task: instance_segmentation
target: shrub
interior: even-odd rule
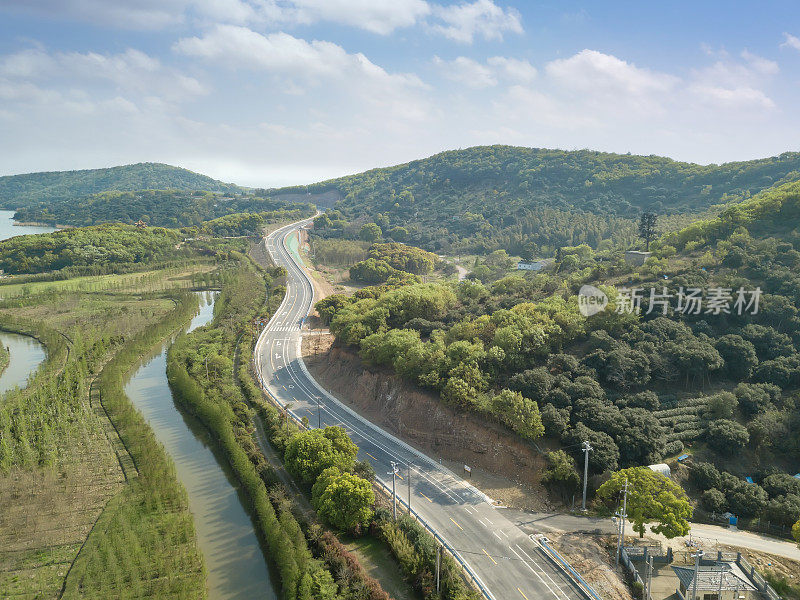
[[[727,505],[726,495],[714,487],[703,492],[700,502],[703,508],[708,511],[714,513],[720,513],[725,512]]]
[[[744,447],[749,441],[749,435],[746,428],[737,422],[726,419],[719,419],[710,423],[708,427],[708,444],[713,448],[720,452],[735,452]]]
[[[693,485],[699,489],[719,488],[721,483],[721,477],[720,473],[715,466],[710,463],[698,462],[693,465],[689,474],[689,478]]]

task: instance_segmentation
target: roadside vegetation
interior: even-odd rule
[[[152,347],[186,324],[198,305],[190,289],[220,285],[234,265],[235,248],[247,248],[248,240],[206,240],[200,248],[187,248],[176,257],[154,253],[137,262],[119,262],[119,274],[69,277],[69,265],[59,271],[32,273],[26,282],[0,286],[0,327],[36,337],[47,348],[47,358],[25,389],[10,391],[0,401],[0,503],[5,507],[0,516],[0,589],[9,594],[34,597],[148,598],[153,597],[204,598],[205,575],[185,492],[175,477],[173,465],[148,426],[124,394],[123,386],[130,371]],[[117,227],[70,230],[72,241],[102,252],[178,237],[178,233]],[[35,271],[54,264],[44,260]]]
[[[798,443],[800,372],[800,318],[796,307],[800,301],[800,238],[794,226],[800,192],[797,184],[791,183],[769,190],[712,218],[652,241],[652,255],[640,268],[627,263],[618,249],[594,250],[588,245],[558,248],[551,267],[539,274],[510,273],[514,263],[503,250],[480,258],[465,282],[410,283],[391,279],[350,295],[334,294],[317,303],[317,310],[340,344],[354,349],[368,364],[387,367],[422,387],[436,391],[447,405],[488,416],[531,442],[545,436],[574,459],[582,459],[581,442],[588,440],[594,449],[589,456],[589,471],[595,475],[670,460],[687,453],[687,464],[714,463],[723,475],[705,487],[689,481],[697,516],[704,519],[729,511],[739,515],[743,526],[772,527],[785,535],[800,516],[800,495],[794,486],[763,486],[777,478],[792,481],[800,451]],[[676,311],[679,292],[691,288],[727,290],[729,297],[726,310]],[[564,499],[574,493],[574,464],[562,455],[553,455],[545,483]],[[578,311],[577,292],[584,283],[602,287],[609,297],[608,309],[587,319]],[[643,288],[640,316],[623,310],[618,288]],[[668,307],[650,302],[650,287],[673,298]],[[757,311],[745,307],[755,289],[761,289]]]

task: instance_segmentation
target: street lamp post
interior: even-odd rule
[[[393,517],[396,522],[397,517],[396,502],[397,497],[396,494],[396,478],[398,471],[395,461],[391,461],[392,472],[386,474],[392,474],[392,490],[393,512]]]
[[[410,516],[411,514],[411,465],[409,462],[407,470],[408,484],[408,512]]]
[[[589,451],[593,450],[588,441],[584,441],[582,447],[585,455],[584,468],[583,488],[582,503],[582,511],[586,511],[587,482],[588,476],[588,461]]]

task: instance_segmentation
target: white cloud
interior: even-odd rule
[[[511,84],[529,83],[535,79],[537,72],[534,66],[526,60],[497,56],[488,58],[485,64],[463,56],[458,57],[450,62],[435,56],[433,62],[443,77],[471,88],[478,89],[496,86],[502,80]]]
[[[456,82],[471,88],[477,89],[495,86],[498,82],[492,69],[471,59],[462,56],[450,61],[443,60],[437,56],[433,59],[434,64],[439,70],[442,75],[449,80]]]
[[[799,38],[786,32],[784,34],[784,41],[781,45],[781,47],[791,48],[800,51],[800,38]]]
[[[150,95],[156,94],[171,102],[209,93],[207,89],[196,79],[171,68],[166,67],[157,59],[135,49],[129,49],[122,53],[112,54],[67,52],[49,53],[39,47],[0,57],[0,76],[17,81],[17,86],[24,82],[41,82],[53,87],[60,83],[70,86],[95,84],[99,82],[112,83],[115,89]]]
[[[537,70],[529,61],[506,57],[496,56],[488,59],[487,64],[497,70],[497,72],[510,81],[521,83],[528,83],[534,80],[537,74]]]
[[[692,71],[687,90],[688,94],[702,103],[719,109],[730,110],[752,110],[761,111],[775,109],[775,103],[761,88],[767,84],[769,80],[779,73],[779,67],[777,63],[744,49],[737,58],[733,57],[726,51],[714,52],[709,50],[707,53],[718,58],[712,65]]]
[[[735,109],[761,109],[767,110],[775,108],[775,104],[763,91],[748,87],[728,88],[716,86],[698,84],[690,87],[690,91],[696,94],[699,99],[714,108]]]
[[[265,72],[279,78],[295,94],[301,93],[304,88],[326,86],[326,94],[332,94],[334,90],[348,97],[350,102],[362,102],[391,109],[392,114],[401,118],[425,119],[425,109],[416,93],[427,88],[415,74],[390,73],[372,62],[362,53],[349,54],[340,46],[331,42],[315,40],[310,42],[282,32],[263,35],[245,27],[219,24],[202,37],[183,38],[172,46],[179,53],[212,61],[228,70],[246,69]]]
[[[424,0],[293,0],[292,4],[296,8],[295,19],[305,22],[328,21],[361,28],[374,33],[385,35],[391,33],[398,28],[411,26],[417,23],[419,19],[428,15],[431,11],[429,4]]]
[[[388,73],[361,53],[349,54],[340,46],[331,42],[315,40],[310,42],[282,32],[263,35],[245,27],[226,25],[218,25],[202,37],[182,38],[172,47],[181,54],[213,60],[231,69],[243,68],[262,70],[310,80],[318,77],[335,78],[347,75],[389,83],[414,87],[423,87],[422,82],[414,75]]]
[[[84,21],[128,29],[154,30],[163,28],[182,21],[187,3],[183,0],[138,0],[134,2],[126,0],[4,0],[3,8],[20,12],[34,13],[50,17],[57,17]]]
[[[777,74],[779,70],[778,64],[774,61],[765,58],[752,53],[745,49],[741,52],[740,56],[744,59],[750,68],[757,74],[767,76]]]
[[[206,25],[218,23],[244,25],[277,26],[288,24],[311,24],[323,21],[333,22],[385,35],[398,28],[412,26],[431,12],[427,0],[137,0],[133,2],[129,0],[4,0],[5,8],[23,12],[30,12],[84,21],[126,29],[157,30],[194,20]]]
[[[520,14],[513,8],[505,9],[496,5],[492,0],[476,0],[472,2],[467,2],[445,6],[435,6],[432,11],[434,16],[444,23],[439,23],[432,25],[433,30],[454,41],[465,43],[472,43],[477,36],[488,40],[501,40],[505,32],[518,33],[523,33]]]
[[[614,95],[615,96],[641,96],[651,94],[665,93],[672,89],[679,81],[676,77],[642,68],[613,56],[593,50],[586,49],[569,58],[554,60],[546,65],[546,74],[564,87],[585,93]]]

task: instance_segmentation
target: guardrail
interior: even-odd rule
[[[413,508],[409,508],[407,502],[397,495],[400,505],[405,506],[410,515],[416,519],[443,547],[462,568],[469,579],[487,600],[495,600],[494,596],[489,591],[480,579],[452,546],[425,521]],[[283,413],[302,429],[310,429],[291,411],[285,408],[275,396],[269,391],[257,366],[254,364],[262,389],[273,404]],[[376,476],[375,481],[379,490],[384,493],[390,498],[392,497],[391,491],[388,485]]]
[[[572,578],[575,585],[589,600],[602,600],[598,594],[594,590],[569,564],[558,552],[547,543],[548,541],[544,535],[539,534],[530,537],[539,543],[545,554],[558,567],[564,570]]]
[[[399,495],[395,495],[401,506],[405,506],[408,514],[417,520],[434,538],[445,550],[461,567],[463,571],[469,579],[487,600],[494,600],[494,597],[485,586],[480,578],[472,570],[466,562],[461,557],[456,550],[421,517],[413,508],[409,508],[407,502],[402,499]],[[376,477],[375,482],[379,491],[383,492],[388,498],[392,498],[392,494],[388,484]]]
[[[486,600],[495,600],[495,598],[483,583],[480,578],[452,546],[412,508],[400,496],[395,495],[401,506],[405,506],[408,513],[420,523],[461,567],[468,578],[480,592]],[[264,379],[256,359],[262,341],[272,322],[277,316],[280,311],[280,305],[262,330],[256,342],[251,360],[262,389],[270,400],[286,417],[292,419],[301,429],[311,429],[290,410],[285,407],[270,391]],[[558,558],[557,566],[566,569],[568,574],[575,576],[580,583],[577,587],[587,596],[587,600],[602,600],[560,555],[555,550],[550,549]],[[388,485],[376,476],[375,481],[378,490],[386,494],[391,498],[392,494]],[[402,441],[397,440],[400,444],[416,454],[420,454]],[[434,464],[428,456],[420,455],[424,459]],[[342,405],[349,413],[354,412],[346,406]],[[300,358],[301,366],[305,372],[305,365]],[[490,498],[480,492],[488,502]],[[285,238],[281,239],[285,248]]]
[[[769,600],[782,600],[782,598],[742,555],[738,553],[736,562],[739,566],[752,581],[759,591]]]

